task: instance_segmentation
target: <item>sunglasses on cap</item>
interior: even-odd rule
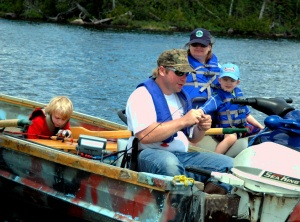
[[[203,48],[205,48],[209,45],[206,46],[200,43],[192,43],[191,46],[194,47],[198,47],[199,46]]]
[[[174,72],[177,76],[182,77],[184,75],[188,76],[189,74],[189,72],[183,72],[179,71],[172,67],[165,67],[165,68]]]

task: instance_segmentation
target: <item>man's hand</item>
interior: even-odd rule
[[[212,116],[204,114],[203,110],[201,109],[193,109],[189,111],[184,117],[187,123],[187,124],[185,125],[190,126],[197,124],[201,127],[202,130],[206,130],[210,127],[212,122],[211,117]]]
[[[199,130],[205,131],[211,128],[212,120],[210,115],[205,115],[204,113],[202,117],[199,121],[197,126]]]

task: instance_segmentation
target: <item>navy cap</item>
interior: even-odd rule
[[[202,44],[206,46],[207,46],[211,43],[211,39],[212,37],[209,31],[203,28],[198,28],[194,30],[193,31],[190,35],[190,40],[189,44],[198,43]]]

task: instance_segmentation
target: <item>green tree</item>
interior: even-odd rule
[[[46,20],[50,17],[57,17],[58,14],[68,15],[68,19],[74,19],[79,18],[83,9],[90,15],[83,20],[89,22],[96,20],[107,19],[105,24],[108,25],[122,26],[128,28],[139,28],[155,30],[176,31],[190,31],[197,27],[204,27],[214,32],[223,33],[227,33],[229,29],[234,34],[274,35],[295,36],[299,37],[300,30],[299,26],[300,22],[298,14],[299,8],[299,0],[212,0],[110,0],[0,0],[0,13],[5,16],[5,13],[15,13],[22,18],[29,19],[42,19]],[[131,12],[133,16],[120,16],[127,12]],[[83,8],[78,8],[77,2]],[[65,17],[61,17],[65,21],[67,21]]]

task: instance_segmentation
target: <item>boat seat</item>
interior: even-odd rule
[[[48,146],[52,148],[58,149],[69,152],[76,152],[77,150],[76,148],[77,144],[75,141],[74,143],[68,142],[63,142],[60,140],[42,139],[27,139],[30,141],[43,145]],[[117,150],[117,142],[107,141],[106,148],[107,151],[113,152]]]
[[[125,109],[121,110],[120,109],[117,113],[120,119],[127,125],[127,117],[125,111]]]

